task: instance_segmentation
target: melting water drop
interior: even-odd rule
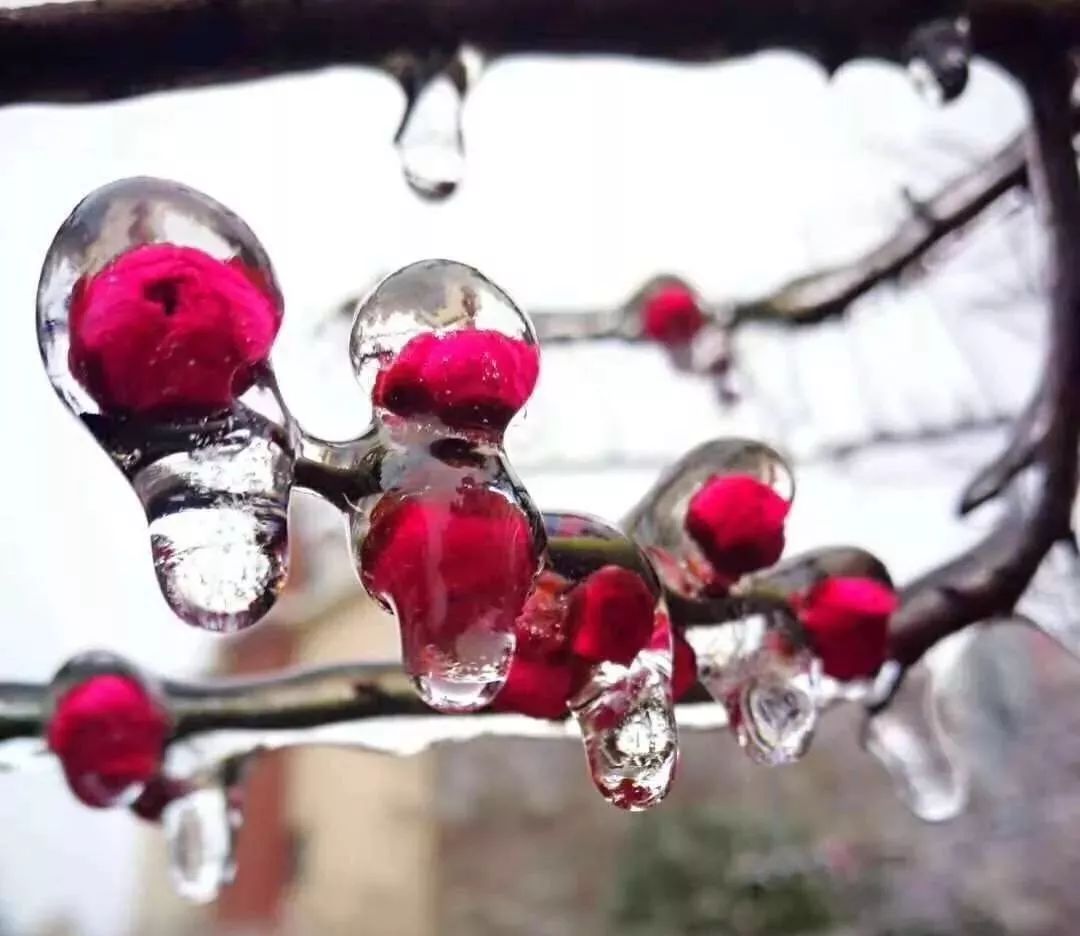
[[[612,674],[609,682],[600,677],[602,688],[598,695],[574,707],[573,712],[580,728],[592,779],[605,799],[621,808],[637,812],[659,803],[670,788],[677,759],[677,730],[674,718],[670,685],[659,666],[642,659],[635,662],[628,671]]]
[[[155,569],[164,595],[178,616],[208,630],[227,632],[240,630],[258,621],[274,603],[287,571],[287,512],[293,457],[270,423],[250,412],[237,410],[222,426],[202,434],[194,449],[171,453],[134,472],[131,480],[148,516]]]
[[[449,59],[439,55],[422,61],[413,59],[395,69],[406,97],[406,107],[395,141],[404,177],[414,193],[427,200],[440,201],[450,197],[462,182],[465,172],[465,155],[462,128],[462,113],[467,92],[478,69],[478,58],[473,52],[464,51]]]
[[[222,888],[234,879],[236,868],[236,838],[242,819],[240,808],[233,801],[228,789],[222,785],[213,785],[194,789],[167,804],[162,814],[162,823],[165,835],[169,872],[175,888],[181,896],[195,903],[209,903],[217,898]]]
[[[790,679],[775,673],[768,673],[760,677],[753,677],[742,687],[739,708],[742,717],[737,721],[737,731],[740,745],[753,757],[769,764],[787,764],[800,759],[809,746],[816,718],[813,698]]]
[[[907,46],[907,65],[909,74],[918,92],[928,102],[937,105],[953,101],[963,92],[968,83],[971,52],[970,26],[966,17],[955,20],[936,20],[914,30]]]
[[[425,702],[440,711],[468,711],[483,707],[494,697],[507,678],[514,648],[514,624],[528,594],[539,561],[529,515],[496,487],[474,485],[463,480],[455,489],[429,488],[417,494],[385,494],[371,513],[358,555],[362,578],[369,591],[395,611],[401,630],[404,666]]]
[[[917,817],[929,822],[947,821],[962,813],[969,798],[969,778],[941,724],[934,682],[940,676],[924,661],[904,674],[896,669],[893,676],[904,679],[893,691],[887,707],[869,715],[863,729],[862,744],[882,765],[892,778],[897,795]],[[950,638],[931,652],[937,653],[954,639]],[[967,640],[967,634],[955,635]]]
[[[147,513],[156,575],[169,605],[186,622],[212,630],[235,631],[256,622],[273,604],[285,578],[287,549],[286,506],[292,481],[294,424],[279,397],[268,357],[282,317],[282,300],[270,263],[258,240],[243,221],[207,196],[172,182],[139,177],[106,185],[83,200],[60,228],[46,257],[38,293],[38,337],[45,366],[58,396],[79,417],[135,488]]]
[[[569,514],[545,513],[551,571],[570,586],[565,598],[566,620],[531,631],[529,638],[555,660],[567,651],[562,643],[567,640],[579,659],[595,661],[568,705],[580,728],[591,776],[599,792],[612,804],[635,812],[658,804],[670,789],[679,752],[672,691],[672,633],[658,581],[641,551],[627,536],[595,519]]]
[[[715,625],[687,628],[686,637],[697,657],[700,681],[712,697],[726,708],[735,739],[751,759],[767,765],[785,765],[799,760],[809,748],[817,720],[816,696],[819,677],[818,666],[790,612],[779,605],[773,609],[750,611],[742,618]]]

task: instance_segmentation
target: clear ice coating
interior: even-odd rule
[[[581,731],[590,773],[596,787],[609,803],[630,811],[641,811],[659,803],[670,789],[677,760],[677,729],[674,717],[670,681],[656,659],[637,659],[629,668],[619,667],[615,673],[608,664],[601,664],[592,677],[592,686],[583,701],[576,702],[572,710]]]
[[[383,494],[367,518],[357,518],[366,529],[354,533],[361,579],[368,591],[396,614],[401,632],[403,664],[423,701],[437,710],[449,712],[471,711],[486,706],[503,686],[509,672],[515,645],[514,623],[525,602],[538,567],[539,551],[532,519],[512,488],[488,484],[461,473],[455,487],[434,467],[419,492]]]
[[[767,765],[785,765],[799,760],[809,748],[817,720],[816,701],[820,676],[818,666],[794,617],[785,606],[747,608],[741,617],[718,624],[689,627],[684,634],[697,656],[699,680],[713,698],[727,709],[730,727],[738,743],[752,760]]]
[[[395,139],[404,178],[414,193],[427,200],[438,201],[446,199],[456,191],[465,176],[465,153],[462,126],[462,114],[466,95],[479,71],[479,56],[471,50],[464,49],[452,57],[437,53],[423,59],[410,56],[396,61],[391,68],[400,83],[406,99],[405,110]]]
[[[621,525],[626,532],[649,551],[668,588],[692,597],[702,585],[699,569],[705,561],[686,529],[685,520],[690,499],[707,480],[718,476],[747,475],[770,487],[783,499],[790,502],[795,494],[794,476],[783,457],[772,448],[757,441],[740,438],[725,438],[707,442],[690,451],[665,471],[624,520]]]
[[[229,633],[253,624],[273,605],[287,571],[286,509],[292,480],[296,429],[278,394],[267,357],[281,319],[283,303],[269,259],[245,222],[209,197],[171,181],[135,177],[107,185],[85,198],[59,229],[47,254],[38,291],[38,339],[48,375],[60,399],[80,418],[132,484],[147,512],[155,571],[168,605],[187,623]]]
[[[966,18],[934,20],[916,29],[909,40],[906,53],[908,72],[919,94],[930,103],[937,105],[953,101],[963,92],[968,83],[971,52],[970,23]]]
[[[589,588],[590,577],[615,566],[636,576],[651,596],[650,622],[646,622],[646,641],[628,662],[601,661],[594,664],[570,701],[570,709],[580,728],[592,780],[607,801],[621,808],[634,811],[657,805],[670,790],[678,754],[678,737],[672,692],[672,632],[658,580],[643,552],[621,532],[597,519],[570,514],[544,513],[550,571],[566,580],[571,586],[569,601],[573,607],[575,589]],[[629,628],[631,622],[622,617],[619,597],[609,591],[604,596],[620,608],[620,614],[609,617],[600,601],[588,603],[590,617],[572,622],[580,638],[583,626],[610,629]],[[616,647],[622,643],[623,634],[604,633]]]
[[[1042,561],[1028,588],[1017,605],[1017,611],[1074,656],[1080,659],[1080,555],[1075,544],[1062,540],[1051,547]]]
[[[238,802],[239,790],[217,782],[204,786],[196,787],[172,800],[164,808],[161,819],[165,837],[169,874],[177,893],[195,903],[205,904],[215,900],[224,886],[233,880],[236,870],[236,839],[242,820],[242,812]]]
[[[374,424],[358,455],[371,481],[368,490],[348,503],[354,555],[366,590],[395,613],[400,627],[405,668],[425,702],[440,711],[470,711],[487,705],[506,681],[515,646],[514,622],[522,608],[540,564],[544,541],[540,518],[501,449],[502,431],[530,396],[538,374],[539,351],[531,324],[504,293],[473,268],[444,259],[415,263],[386,278],[357,309],[350,340],[350,356],[359,382],[371,396]]]
[[[350,358],[361,387],[372,397],[375,413],[384,422],[393,415],[404,416],[421,429],[488,429],[498,436],[531,393],[539,370],[539,345],[531,322],[506,293],[471,266],[445,259],[429,259],[405,267],[383,280],[357,308],[350,336]]]
[[[917,818],[930,822],[947,821],[962,813],[969,798],[969,775],[942,723],[943,680],[947,679],[957,645],[951,637],[931,652],[931,657],[904,672],[897,667],[891,670],[894,683],[883,696],[890,699],[887,707],[868,714],[862,733],[862,746],[879,761],[891,777],[897,795]],[[969,637],[965,633],[956,635],[965,641]]]

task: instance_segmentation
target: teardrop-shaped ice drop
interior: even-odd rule
[[[671,787],[678,749],[672,690],[673,660],[672,630],[657,577],[639,546],[619,530],[596,519],[572,514],[544,513],[548,543],[549,573],[564,584],[556,605],[539,605],[539,619],[519,618],[524,653],[531,653],[537,661],[559,668],[572,659],[574,693],[567,703],[580,728],[592,779],[603,796],[615,806],[633,811],[659,804]],[[546,616],[558,612],[559,621],[548,621]]]
[[[285,510],[293,473],[293,422],[279,399],[268,357],[282,318],[282,299],[266,254],[246,223],[210,198],[174,182],[137,177],[106,185],[83,200],[59,229],[46,258],[38,293],[38,339],[49,376],[60,399],[82,420],[138,492],[150,523],[155,567],[163,592],[174,611],[189,623],[231,632],[256,621],[273,603],[284,580],[286,548]]]
[[[751,676],[741,688],[738,708],[739,718],[733,721],[739,743],[753,759],[772,765],[792,763],[800,759],[809,747],[816,722],[816,711],[813,699],[806,689],[788,675],[775,672],[766,672],[758,676]]]
[[[753,440],[733,438],[710,441],[694,449],[665,471],[623,522],[623,528],[648,550],[668,588],[692,598],[705,591],[723,592],[743,575],[771,565],[779,559],[784,543],[784,524],[794,492],[794,476],[783,458],[774,449]]]
[[[720,624],[687,628],[686,638],[696,653],[700,681],[712,697],[727,708],[730,728],[740,746],[752,760],[769,765],[785,765],[799,760],[809,748],[817,722],[816,689],[819,677],[818,666],[794,617],[781,605],[771,608],[748,609],[744,616]]]
[[[223,887],[233,880],[236,870],[236,838],[242,819],[241,810],[231,799],[229,790],[222,785],[215,784],[194,789],[168,803],[162,813],[162,824],[165,835],[169,873],[176,891],[187,900],[202,904],[215,900]]]
[[[953,101],[965,90],[969,79],[971,50],[969,21],[965,18],[953,20],[941,19],[925,24],[914,31],[906,49],[908,72],[919,94],[931,104],[939,105]]]
[[[143,504],[148,519],[154,565],[162,592],[175,612],[187,622],[211,631],[234,632],[255,623],[272,607],[285,580],[288,562],[287,514],[293,467],[292,448],[274,423],[246,408],[238,407],[220,422],[205,425],[187,447],[171,452],[131,472],[132,483]]]
[[[396,71],[406,97],[405,111],[395,139],[404,178],[414,193],[427,200],[440,201],[452,195],[463,180],[465,172],[465,154],[462,127],[462,113],[467,92],[479,61],[471,53],[465,52],[448,59],[438,54],[425,60],[412,59],[399,63]]]
[[[455,487],[440,488],[429,484],[426,490],[385,494],[367,517],[354,517],[354,542],[362,580],[369,592],[393,611],[400,625],[404,666],[422,699],[435,709],[447,712],[471,711],[488,705],[506,681],[515,648],[515,621],[523,608],[539,564],[539,545],[527,510],[517,502],[514,491],[464,480]]]
[[[357,378],[370,397],[381,426],[407,426],[498,441],[506,427],[530,397],[539,374],[539,347],[531,322],[502,290],[473,268],[450,260],[435,259],[416,262],[387,277],[358,307],[350,336],[350,355]]]
[[[969,798],[969,776],[953,752],[938,720],[933,681],[936,677],[925,660],[904,673],[897,668],[892,674],[894,682],[891,692],[882,692],[883,697],[889,697],[888,706],[868,715],[863,729],[862,744],[882,765],[891,777],[897,794],[915,816],[929,822],[947,821],[962,813]]]
[[[632,811],[643,810],[660,803],[670,788],[677,759],[677,733],[669,680],[659,668],[640,658],[629,669],[601,664],[611,671],[595,677],[606,684],[601,692],[590,700],[572,708],[581,732],[591,776],[600,793],[613,805]]]

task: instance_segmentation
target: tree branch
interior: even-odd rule
[[[394,53],[455,49],[469,43],[494,56],[510,53],[603,53],[683,59],[714,59],[778,46],[805,51],[831,69],[856,56],[898,58],[913,28],[930,19],[955,14],[960,4],[954,0],[785,0],[554,0],[137,0],[82,0],[0,11],[0,104],[21,101],[87,101],[118,98],[153,91],[234,81],[336,65],[381,64]],[[1078,13],[1071,4],[1061,3],[1063,27],[1077,32]],[[1039,0],[1012,0],[1031,5]]]
[[[927,202],[918,205],[887,240],[852,263],[795,279],[768,297],[736,306],[732,315],[733,324],[754,320],[776,320],[801,323],[815,323],[842,313],[856,300],[884,282],[896,278],[902,271],[949,235],[968,224],[1005,193],[1027,181],[1026,134],[1020,134],[973,172],[954,181]]]
[[[1016,136],[975,170],[949,183],[928,201],[917,205],[886,240],[845,265],[797,277],[766,297],[739,303],[709,302],[708,307],[724,326],[733,328],[750,321],[777,321],[793,324],[812,324],[843,314],[853,302],[883,283],[896,278],[946,238],[963,229],[1006,193],[1028,183],[1026,132]],[[650,280],[629,300],[618,309],[562,310],[529,310],[543,343],[615,338],[639,340],[643,337],[638,319],[641,302],[655,284],[674,279],[663,274]],[[1080,106],[1072,113],[1073,128],[1080,128]]]
[[[1043,382],[1048,425],[1036,455],[1040,486],[1031,507],[1019,516],[1008,516],[985,540],[941,569],[933,571],[904,590],[902,606],[892,621],[892,656],[908,667],[938,640],[966,626],[1010,611],[1024,592],[1052,544],[1070,536],[1070,517],[1077,484],[1077,455],[1080,427],[1080,182],[1071,135],[1069,98],[1074,76],[1068,49],[1049,21],[1024,19],[1012,23],[1012,41],[1003,40],[998,52],[1002,63],[1020,79],[1030,104],[1033,128],[1033,183],[1046,215],[1051,250],[1051,313],[1047,362]]]
[[[158,684],[166,707],[174,720],[168,747],[180,753],[168,769],[174,779],[196,775],[261,750],[304,745],[347,746],[393,754],[409,754],[436,743],[463,740],[486,735],[541,737],[565,737],[571,730],[567,720],[550,722],[487,710],[466,715],[441,715],[423,705],[396,662],[334,665],[245,678],[201,683],[166,681]],[[48,753],[44,741],[51,709],[49,684],[0,684],[0,769],[22,767],[36,762]],[[679,705],[679,717],[688,727],[709,728],[727,723],[723,708],[702,694]]]

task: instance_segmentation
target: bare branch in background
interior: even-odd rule
[[[767,298],[735,306],[732,323],[761,319],[805,323],[817,322],[841,313],[856,300],[882,283],[898,276],[902,271],[949,235],[968,224],[1005,193],[1027,181],[1027,164],[1025,154],[1025,134],[1020,134],[973,172],[956,180],[927,202],[914,205],[915,209],[886,241],[852,263],[830,270],[815,273],[795,279]]]
[[[1045,439],[1050,424],[1046,396],[1040,386],[1026,407],[1017,417],[1012,427],[1009,440],[1002,452],[979,471],[964,489],[959,505],[959,514],[965,515],[1000,495],[1015,477],[1034,462]]]
[[[1070,520],[1077,484],[1078,434],[1080,430],[1080,183],[1071,132],[1069,99],[1075,72],[1067,49],[1050,22],[1014,22],[1014,34],[1024,38],[1020,43],[1006,44],[999,49],[1002,62],[1020,79],[1031,108],[1033,131],[1033,179],[1049,231],[1051,273],[1051,306],[1047,364],[1042,384],[1043,404],[1036,403],[1027,422],[1037,423],[1040,408],[1046,406],[1046,426],[1033,467],[1038,473],[1039,488],[1029,509],[1006,517],[985,540],[944,567],[931,572],[903,590],[903,602],[892,623],[892,656],[908,667],[940,639],[971,624],[1009,612],[1023,594],[1049,549],[1057,542],[1071,537]]]
[[[896,279],[942,241],[966,227],[1006,193],[1028,182],[1025,133],[1021,133],[971,172],[949,183],[936,195],[924,203],[913,203],[913,210],[887,239],[853,261],[829,270],[817,271],[794,279],[766,297],[736,304],[715,301],[708,304],[722,320],[722,324],[733,328],[750,321],[776,321],[793,324],[813,324],[842,314],[857,300],[885,282]],[[640,301],[640,292],[620,309],[548,311],[535,309],[530,312],[542,341],[571,341],[600,338],[642,339],[635,312]],[[664,281],[670,277],[656,277],[648,285]],[[1080,123],[1080,110],[1073,118]]]

